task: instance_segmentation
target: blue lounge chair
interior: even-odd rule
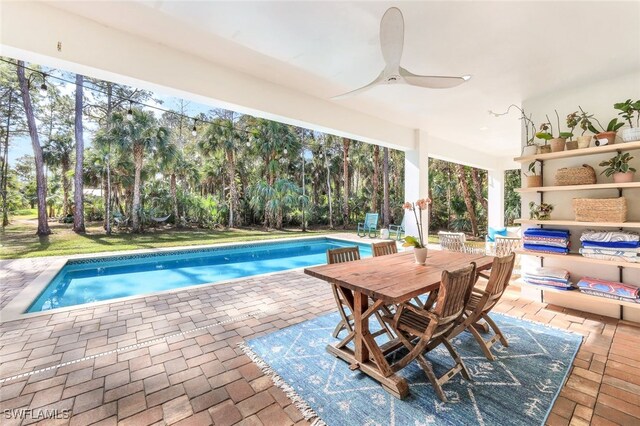
[[[402,236],[405,232],[405,217],[403,217],[403,219],[400,225],[389,225],[389,233],[391,238],[391,232],[395,232],[396,236],[396,240],[398,240],[398,241],[402,239]]]
[[[371,239],[377,236],[378,228],[378,221],[379,213],[367,213],[364,222],[359,222],[357,228],[357,232],[358,236],[363,237],[368,234]]]

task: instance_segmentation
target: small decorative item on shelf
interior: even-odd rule
[[[627,201],[625,197],[617,198],[592,199],[586,198],[574,198],[572,202],[575,215],[575,220],[579,222],[626,222],[627,210]]]
[[[574,150],[578,148],[578,142],[573,140],[574,130],[578,125],[580,117],[578,112],[576,111],[568,115],[567,115],[566,119],[567,127],[569,127],[571,135],[566,143],[566,150]]]
[[[533,201],[529,203],[530,213],[530,219],[541,220],[551,220],[551,213],[553,210],[554,206],[547,203],[543,203],[537,204]]]
[[[562,168],[557,170],[555,177],[555,185],[559,186],[580,185],[585,185],[594,184],[597,182],[595,170],[590,166],[585,164],[580,167]]]
[[[617,183],[623,183],[632,182],[636,169],[632,167],[627,163],[634,158],[627,152],[625,153],[620,153],[606,161],[601,162],[599,165],[606,168],[600,173],[609,177],[613,176],[614,182]]]
[[[588,129],[595,134],[595,140],[596,138],[595,146],[601,146],[615,143],[616,134],[619,129],[624,125],[624,121],[619,123],[617,118],[613,118],[608,124],[606,128],[602,126],[600,122],[594,117],[590,115],[589,120]],[[595,127],[594,122],[600,127],[601,131]]]
[[[593,135],[584,135],[589,129],[589,125],[591,124],[590,119],[593,118],[593,115],[590,115],[586,112],[579,106],[580,111],[579,118],[579,125],[582,130],[581,136],[577,137],[578,148],[581,149],[587,148],[590,146]]]
[[[542,176],[538,175],[536,169],[537,161],[531,162],[528,167],[528,170],[531,174],[524,173],[527,179],[527,188],[541,187],[543,184],[542,180]]]
[[[618,114],[629,124],[628,128],[623,129],[620,133],[621,138],[625,142],[637,141],[640,140],[640,100],[634,101],[629,99],[624,102],[614,104],[614,108],[621,111]],[[636,127],[633,126],[633,119],[636,115]]]
[[[551,152],[557,152],[564,151],[566,143],[566,138],[574,136],[571,132],[560,132],[560,121],[559,116],[556,109],[554,111],[557,117],[558,129],[558,136],[554,136],[553,131],[553,127],[548,116],[546,116],[547,122],[541,124],[540,128],[540,132],[536,133],[537,138],[545,140],[545,147],[548,140],[550,144],[550,148]]]
[[[418,232],[418,237],[410,236],[405,237],[405,242],[402,247],[414,247],[414,254],[416,264],[424,265],[426,262],[428,251],[425,241],[428,241],[428,235],[425,239],[423,224],[423,212],[428,211],[429,205],[432,202],[430,198],[416,200],[416,203],[406,202],[402,205],[404,209],[413,211],[417,226]]]

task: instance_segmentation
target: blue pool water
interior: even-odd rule
[[[36,312],[82,304],[156,292],[200,284],[211,283],[237,278],[304,267],[326,263],[326,253],[327,249],[358,245],[362,257],[371,256],[371,245],[354,243],[328,238],[315,238],[283,242],[272,242],[204,249],[147,254],[127,255],[98,259],[70,260],[61,270],[26,312]]]

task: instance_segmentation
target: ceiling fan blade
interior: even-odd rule
[[[401,67],[399,68],[400,76],[404,78],[405,82],[410,85],[418,86],[427,88],[438,89],[443,89],[455,87],[469,80],[472,77],[467,75],[459,77],[447,76],[428,76],[416,75]]]
[[[396,70],[399,66],[403,50],[404,38],[404,21],[402,13],[398,8],[392,7],[387,10],[381,19],[380,30],[380,41],[382,54],[386,63],[386,68]]]
[[[382,72],[379,76],[370,83],[364,86],[349,92],[338,95],[331,98],[333,100],[337,100],[349,97],[368,90],[377,85],[385,83],[384,72]]]

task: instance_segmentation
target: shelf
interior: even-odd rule
[[[515,223],[527,225],[563,226],[595,227],[622,228],[636,228],[640,229],[640,222],[582,222],[571,220],[546,220],[524,219],[516,219]]]
[[[528,284],[521,279],[517,280],[517,281],[520,286],[525,286],[528,288],[532,288],[546,292],[564,294],[574,298],[581,298],[584,300],[588,300],[592,302],[596,301],[605,304],[621,305],[623,306],[635,308],[640,308],[640,303],[631,302],[592,295],[583,293],[578,290],[561,290],[548,287],[544,287]]]
[[[594,264],[604,265],[636,269],[640,269],[640,263],[632,263],[630,262],[596,259],[585,257],[578,253],[571,253],[566,255],[546,253],[537,253],[524,250],[515,250],[516,254],[532,256],[544,258],[567,260],[574,262]]]
[[[636,149],[640,149],[640,141],[633,141],[631,142],[625,142],[602,146],[556,152],[526,156],[514,158],[515,162],[523,163],[530,162],[537,160],[541,161],[590,155],[595,155],[605,153],[620,151],[627,151]]]
[[[520,193],[531,193],[550,192],[571,191],[592,190],[615,189],[625,189],[640,188],[640,182],[631,182],[627,183],[608,183],[598,184],[578,185],[556,186],[537,187],[529,188],[519,188],[514,191]]]

